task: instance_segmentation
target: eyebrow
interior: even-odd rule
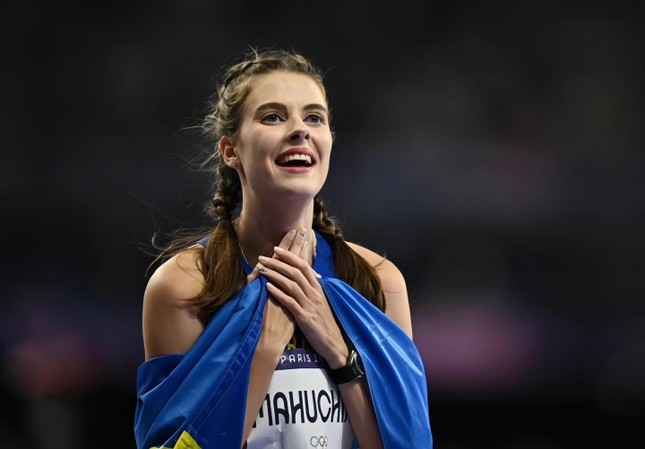
[[[283,110],[287,109],[286,105],[278,102],[268,102],[262,104],[256,108],[256,114],[262,112],[266,110],[273,109]],[[320,104],[316,103],[312,103],[304,106],[303,109],[305,111],[312,111],[310,110],[323,111],[325,114],[329,115],[328,109],[324,106]]]

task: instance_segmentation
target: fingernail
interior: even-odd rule
[[[322,278],[322,276],[315,271],[313,271],[314,274],[316,278]]]
[[[278,246],[275,246],[274,249],[275,252],[279,254],[283,254],[287,251],[286,250]]]
[[[263,255],[259,255],[258,258],[260,260],[265,260],[265,262],[268,258],[267,257]]]

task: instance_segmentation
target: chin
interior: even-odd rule
[[[285,186],[279,189],[279,194],[294,198],[309,198],[312,200],[317,195],[318,195],[322,188],[322,186]]]

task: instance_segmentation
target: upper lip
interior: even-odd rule
[[[287,157],[293,155],[304,155],[308,156],[311,160],[311,165],[314,165],[317,161],[313,152],[309,149],[305,147],[297,147],[295,148],[291,148],[285,151],[278,156],[275,160],[276,164],[277,163]]]

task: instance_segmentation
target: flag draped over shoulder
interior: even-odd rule
[[[217,312],[188,353],[163,356],[148,360],[140,366],[137,378],[137,406],[135,416],[135,436],[138,449],[164,448],[183,449],[239,449],[241,445],[251,361],[260,335],[264,308],[268,297],[265,278],[259,278],[246,286]],[[329,244],[318,234],[318,253],[313,267],[322,277],[319,281],[340,324],[362,358],[379,428],[385,449],[433,448],[428,415],[427,387],[423,365],[416,347],[410,339],[394,322],[348,285],[334,277],[333,260]]]

